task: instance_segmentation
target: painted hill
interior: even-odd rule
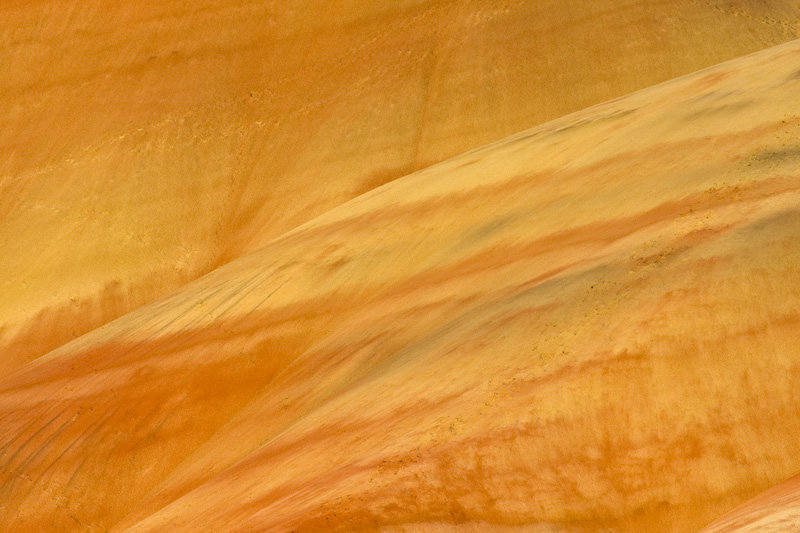
[[[116,2],[93,0],[14,0],[0,7],[0,218],[0,375],[179,287],[367,190],[446,158],[588,106],[732,58],[800,37],[800,7],[795,1],[647,0],[516,1],[290,2],[229,0]]]
[[[233,531],[675,531],[697,530],[753,495],[799,472],[800,373],[800,41],[794,41],[567,116],[386,184],[319,216],[166,296],[38,359],[0,381],[0,503],[0,520],[6,530]]]

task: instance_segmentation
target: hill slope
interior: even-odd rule
[[[670,0],[660,2],[620,0],[556,2],[486,1],[307,2],[175,0],[109,4],[95,0],[6,1],[0,9],[0,105],[0,375],[168,292],[371,188],[456,154],[610,98],[800,36],[800,6],[794,1],[745,2]]]
[[[173,293],[58,349],[0,381],[1,521],[9,532],[37,530],[188,531],[215,529],[238,531],[446,531],[452,529],[559,531],[687,531],[701,527],[752,495],[800,471],[796,445],[800,429],[800,349],[796,342],[800,328],[800,40],[576,113],[460,156],[366,193]]]

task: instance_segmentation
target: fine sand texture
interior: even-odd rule
[[[0,10],[0,376],[263,245],[282,234],[375,187],[455,155],[575,111],[684,74],[800,37],[800,4],[795,0],[536,0],[407,0],[403,1],[145,0],[130,3],[93,0],[6,0]]]
[[[333,208],[143,307],[53,350],[0,379],[0,523],[5,531],[384,531],[682,532],[699,530],[748,499],[800,472],[800,149],[800,41],[792,41],[574,113],[397,179]],[[276,198],[296,205],[288,190]]]

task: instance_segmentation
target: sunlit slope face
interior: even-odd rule
[[[0,85],[0,316],[1,371],[6,371],[177,287],[366,190],[450,156],[606,99],[796,37],[799,5],[795,2],[602,1],[560,2],[162,2],[114,3],[86,1],[6,2],[0,9],[0,61],[4,70]]]
[[[800,288],[800,98],[800,42],[793,42],[548,123],[366,193],[173,293],[47,355],[0,382],[1,522],[8,531],[107,529],[114,531],[373,531],[528,528],[561,531],[693,531],[799,470]]]

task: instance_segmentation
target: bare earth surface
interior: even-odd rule
[[[0,10],[0,375],[173,290],[366,191],[447,158],[583,108],[736,57],[800,37],[800,5],[794,0],[653,0],[508,1],[468,0],[344,1],[146,0],[139,2],[102,2],[98,0],[7,0]]]
[[[682,532],[700,529],[746,500],[800,472],[800,274],[800,41],[794,41],[557,119],[378,187],[316,217],[183,287],[25,365],[0,380],[0,521],[6,531],[531,531],[535,532],[634,531]],[[179,212],[173,225],[153,214],[157,228],[181,227]]]
[[[701,531],[701,533],[746,532],[772,533],[796,531],[800,530],[800,475],[768,490],[738,507]]]

